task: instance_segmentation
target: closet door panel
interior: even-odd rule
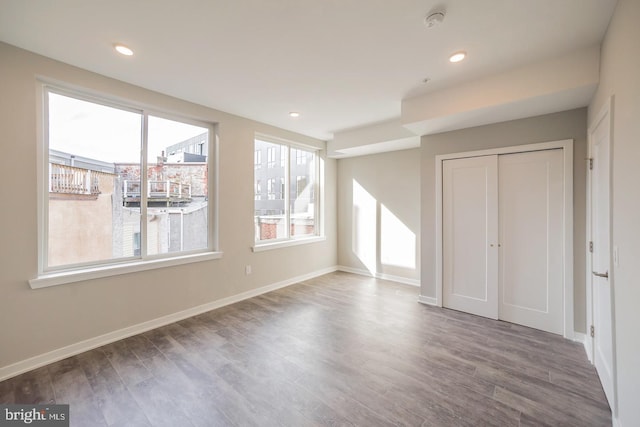
[[[496,319],[498,318],[497,291],[497,155],[443,161],[443,202],[442,206],[443,230],[443,303],[446,307]]]
[[[564,190],[563,151],[559,149],[504,155],[499,156],[499,241],[501,245],[499,257],[499,317],[503,320],[561,334],[563,330],[563,247],[564,241],[563,220]]]

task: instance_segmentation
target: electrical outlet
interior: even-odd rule
[[[252,273],[252,269],[251,265],[246,265],[245,268],[245,273],[246,275],[250,275]]]

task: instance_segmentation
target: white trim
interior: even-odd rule
[[[604,110],[601,110],[593,124],[588,126],[587,137],[586,181],[586,206],[585,249],[585,296],[586,330],[589,331],[593,321],[593,301],[592,278],[592,255],[590,251],[591,233],[591,179],[590,160],[592,157],[592,135],[595,125],[601,121]],[[593,338],[588,333],[584,343],[586,353],[589,361],[594,365],[594,349],[595,343]]]
[[[297,141],[267,134],[259,132],[254,132],[254,139],[257,139],[261,141],[274,144],[292,146],[290,147],[311,151],[321,151],[323,148],[312,144],[307,144]]]
[[[444,154],[435,156],[436,208],[436,267],[435,271],[436,295],[436,301],[434,305],[442,307],[443,300],[442,293],[443,280],[442,261],[442,247],[443,243],[442,228],[442,164],[444,160],[473,157],[518,153],[563,148],[564,160],[564,289],[563,293],[564,305],[563,309],[564,337],[568,339],[574,339],[574,324],[573,313],[574,309],[573,256],[573,139],[563,140],[514,146],[483,150]]]
[[[580,332],[574,331],[572,342],[573,341],[584,345],[587,340],[587,334]]]
[[[436,160],[440,159],[440,161],[445,160],[472,157],[476,157],[493,155],[510,154],[534,151],[538,151],[563,148],[567,145],[573,145],[573,139],[564,139],[566,140],[561,140],[521,145],[474,151],[460,152],[437,155]]]
[[[45,187],[45,177],[50,175],[48,169],[49,154],[48,139],[49,120],[48,107],[49,103],[48,98],[48,92],[45,85],[40,82],[36,83],[36,92],[38,99],[36,118],[37,135],[36,164],[36,174],[37,180],[36,184],[37,198],[37,259],[38,272],[43,272],[48,264],[48,255],[44,241],[48,234],[48,200],[45,199],[45,194],[48,194],[48,187]]]
[[[327,240],[325,236],[315,236],[307,238],[292,239],[274,242],[257,244],[252,247],[252,252],[259,252],[287,247],[314,243],[323,241]]]
[[[440,307],[442,306],[438,305],[437,300],[436,298],[422,295],[419,295],[418,300],[418,302],[423,304],[433,306]]]
[[[587,157],[591,160],[593,153],[593,134],[598,126],[603,120],[608,119],[609,123],[609,210],[610,226],[609,233],[610,261],[609,282],[612,289],[615,289],[615,277],[613,257],[613,214],[612,210],[613,204],[612,196],[613,192],[613,145],[614,141],[613,130],[614,97],[612,94],[604,104],[588,128],[587,136],[588,140],[587,147]],[[586,310],[587,330],[594,323],[593,314],[593,295],[592,254],[589,250],[589,241],[592,241],[591,195],[592,189],[591,170],[587,169],[586,233],[587,242],[586,247]],[[612,373],[612,398],[613,402],[609,402],[612,414],[612,422],[614,426],[622,425],[618,418],[618,390],[615,325],[615,303],[612,295],[610,303],[611,309],[612,359],[611,363]],[[588,335],[585,347],[591,363],[595,365],[595,340]]]
[[[318,226],[318,237],[326,236],[325,231],[325,219],[327,216],[327,211],[325,208],[325,203],[326,199],[325,192],[326,183],[325,174],[325,160],[321,154],[321,152],[318,152],[317,172],[318,178],[316,184],[316,191],[318,196],[318,200],[316,204],[316,219]]]
[[[574,326],[574,256],[573,249],[574,245],[573,224],[574,213],[573,210],[573,161],[574,157],[573,150],[573,140],[566,140],[563,142],[564,166],[564,253],[564,337],[568,339],[574,339],[575,333]]]
[[[148,216],[148,192],[150,188],[148,185],[149,181],[148,170],[148,142],[149,120],[149,113],[145,110],[141,110],[142,124],[142,133],[140,142],[141,146],[140,173],[140,248],[143,259],[148,255],[148,241],[149,243],[148,228],[150,219]],[[48,240],[49,234],[43,237]],[[184,233],[183,229],[180,234]]]
[[[137,261],[118,264],[107,264],[99,266],[74,270],[53,272],[42,274],[35,278],[29,280],[29,285],[34,289],[83,281],[148,270],[211,260],[222,258],[224,252],[208,252],[167,258],[147,260],[135,260]]]
[[[443,220],[442,216],[443,206],[443,187],[442,166],[443,160],[440,156],[436,156],[436,170],[435,183],[436,187],[435,200],[435,205],[436,209],[435,218],[436,223],[435,226],[436,231],[435,235],[436,241],[435,254],[436,258],[435,271],[435,281],[436,287],[435,306],[443,307],[443,256],[442,252],[443,244]]]
[[[585,350],[586,355],[590,363],[592,364],[594,363],[593,354],[593,338],[588,333],[574,332],[574,336],[573,341],[577,342],[582,344]],[[612,420],[614,427],[616,424],[616,419],[612,414]],[[587,325],[587,329],[589,329],[589,322]]]
[[[400,276],[392,275],[376,272],[371,272],[367,270],[345,266],[340,265],[337,267],[338,271],[351,273],[379,279],[391,281],[407,285],[413,286],[420,287],[420,281],[417,279],[413,279]]]
[[[588,359],[592,364],[593,362],[592,356],[592,351],[590,347],[591,339],[590,335],[588,334],[583,333],[579,332],[574,332],[574,336],[573,341],[582,344],[585,350]]]
[[[206,312],[269,292],[320,276],[337,271],[337,267],[333,266],[261,287],[184,310],[134,325],[85,340],[5,366],[0,368],[0,382],[23,373],[46,365],[96,348],[131,336],[135,335]]]
[[[219,196],[220,192],[219,185],[219,173],[220,169],[219,158],[219,127],[218,123],[213,123],[211,131],[209,135],[208,170],[208,204],[209,212],[208,210],[209,220],[208,225],[210,228],[209,238],[212,240],[209,243],[209,248],[214,251],[220,251],[219,240]]]

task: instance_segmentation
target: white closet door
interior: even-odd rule
[[[499,241],[501,245],[499,265],[499,319],[559,334],[563,334],[564,223],[564,188],[563,149],[541,151],[503,155],[499,155]]]
[[[478,315],[496,319],[498,315],[497,298],[498,288],[497,229],[498,225],[497,204],[497,156],[484,156],[462,159],[447,160],[443,162],[443,202],[442,206],[443,230],[443,303],[446,307]]]

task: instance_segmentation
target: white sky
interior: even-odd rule
[[[122,110],[64,96],[49,92],[49,148],[80,156],[113,163],[136,163],[140,161],[141,141],[141,114]],[[149,160],[154,162],[166,147],[206,132],[206,128],[150,116],[149,121],[149,143],[148,154]]]

